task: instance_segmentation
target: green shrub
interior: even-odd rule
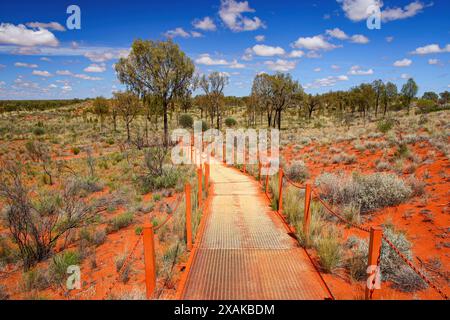
[[[48,274],[45,270],[40,269],[36,268],[36,269],[28,271],[23,274],[21,286],[23,291],[39,290],[43,290],[49,287],[50,286],[50,282]]]
[[[45,134],[45,129],[41,127],[35,127],[33,130],[33,134],[37,136],[40,136]]]
[[[236,126],[237,122],[234,118],[229,117],[225,119],[225,125],[228,127],[232,127]]]
[[[143,231],[143,227],[141,226],[136,226],[135,229],[135,234],[137,235],[141,235]]]
[[[63,282],[67,275],[67,268],[72,265],[78,265],[81,261],[81,257],[79,253],[75,251],[65,251],[62,253],[60,253],[53,257],[52,262],[50,266],[50,270],[55,280],[60,283]]]
[[[377,128],[380,132],[385,133],[386,133],[392,129],[395,123],[396,122],[392,119],[386,119],[379,121],[377,124]]]
[[[187,114],[181,114],[179,118],[179,125],[183,128],[192,128],[193,126],[193,118],[191,115]]]
[[[110,222],[110,227],[112,231],[116,231],[126,227],[130,225],[133,221],[133,213],[129,212],[125,212],[125,213],[120,214],[112,219]]]
[[[71,150],[71,151],[74,155],[78,155],[80,152],[81,151],[80,148],[76,147],[72,147]]]
[[[319,259],[320,265],[323,271],[328,273],[333,271],[340,266],[343,249],[339,241],[340,237],[339,233],[336,228],[329,228],[327,231],[323,232],[321,237],[317,239],[317,245],[316,243],[317,252]]]

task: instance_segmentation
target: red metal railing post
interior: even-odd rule
[[[278,203],[278,210],[279,214],[282,214],[283,206],[282,198],[283,186],[283,177],[284,173],[282,169],[280,167],[279,172],[279,188],[278,192],[279,196]]]
[[[261,168],[262,166],[260,161],[258,161],[258,177],[260,184],[262,181],[261,172]]]
[[[244,145],[243,158],[243,172],[245,175],[246,171],[246,150]]]
[[[269,180],[269,176],[268,172],[266,172],[265,183],[265,193],[267,197],[268,195],[268,188]],[[268,169],[267,171],[269,171]]]
[[[154,235],[153,228],[150,223],[146,223],[143,228],[143,233],[144,255],[145,273],[146,295],[147,299],[151,299],[154,290],[156,285],[156,271],[155,256]]]
[[[210,165],[209,163],[205,163],[205,191],[208,192],[209,186],[210,170]]]
[[[188,183],[186,183],[185,186],[186,210],[186,231],[187,239],[186,237],[187,249],[190,251],[192,248],[192,222],[191,218],[192,214],[191,199],[191,185]]]
[[[311,186],[310,184],[306,184],[305,193],[304,214],[304,219],[303,228],[304,234],[306,238],[306,243],[309,243],[310,222],[311,218],[310,210],[311,196]]]
[[[226,143],[223,143],[223,162],[226,163]]]
[[[198,207],[200,208],[202,205],[202,168],[201,166],[197,169],[198,181]]]
[[[379,263],[381,253],[382,241],[382,229],[379,227],[371,227],[370,232],[369,252],[368,259],[368,264],[367,273],[369,274],[365,291],[365,299],[368,300],[379,299],[380,280],[380,276]]]

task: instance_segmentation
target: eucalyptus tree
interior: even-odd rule
[[[211,128],[214,124],[214,118],[216,118],[216,128],[219,129],[221,128],[222,114],[222,106],[224,102],[224,90],[229,81],[228,76],[221,72],[213,72],[207,76],[203,75],[197,79],[197,85],[204,91],[206,98],[207,96],[208,109],[210,116]]]
[[[133,42],[131,51],[126,58],[121,58],[115,67],[119,81],[127,86],[128,89],[138,94],[142,98],[148,95],[152,95],[161,102],[164,121],[164,144],[168,147],[168,109],[180,93],[184,91],[190,86],[195,67],[192,61],[172,40],[164,41],[155,41],[138,39]]]
[[[118,114],[122,116],[126,126],[127,136],[127,141],[130,142],[131,140],[130,130],[130,126],[133,121],[139,113],[141,106],[141,102],[138,96],[134,93],[130,91],[124,92],[114,92],[115,105],[117,106],[117,110]]]
[[[387,112],[387,111],[395,100],[397,98],[398,92],[397,86],[393,83],[391,82],[387,82],[384,88],[384,90],[382,94],[382,100],[384,107],[383,116],[385,116]]]
[[[404,100],[407,107],[408,113],[409,113],[412,100],[415,98],[418,92],[418,87],[416,83],[413,78],[410,78],[403,86],[401,90],[402,96]]]
[[[92,109],[94,114],[96,114],[99,118],[100,122],[101,130],[103,129],[104,120],[105,116],[109,113],[109,102],[106,98],[102,97],[98,97],[93,100],[92,105],[93,109]]]
[[[380,102],[384,89],[385,86],[382,80],[376,80],[372,82],[372,87],[375,93],[375,117],[379,116],[378,115],[378,110]]]

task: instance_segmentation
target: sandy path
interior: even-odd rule
[[[249,177],[221,164],[211,165],[211,179],[214,184],[214,193],[211,202],[211,212],[207,218],[203,236],[199,244],[188,275],[182,297],[184,299],[259,299],[263,300],[280,299],[323,299],[329,296],[320,278],[303,249],[298,247],[297,242],[289,236],[281,222],[270,210],[267,202],[260,191],[256,182]]]

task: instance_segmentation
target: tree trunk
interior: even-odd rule
[[[129,142],[130,144],[131,139],[130,134],[130,123],[127,119],[126,123],[127,137],[128,144]]]
[[[164,146],[167,147],[168,147],[168,112],[168,106],[167,102],[164,102],[163,105],[164,124]]]

